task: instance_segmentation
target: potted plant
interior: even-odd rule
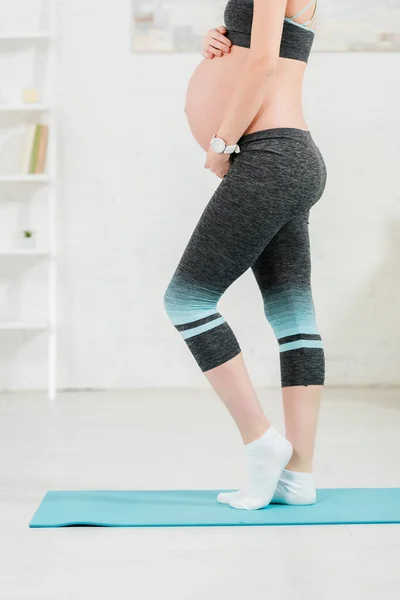
[[[33,233],[35,233],[31,230],[23,230],[22,233],[23,234],[22,241],[22,247],[27,248],[31,248],[35,247],[35,239]]]

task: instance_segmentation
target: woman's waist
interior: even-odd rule
[[[303,129],[308,129],[307,125],[304,118],[302,102],[301,86],[291,88],[278,80],[266,97],[246,130],[246,134],[261,129],[269,129],[281,127],[289,127]]]
[[[254,118],[247,128],[244,133],[247,134],[261,130],[265,130],[281,128],[288,128],[302,130],[308,130],[308,126],[305,120],[302,107],[301,102],[295,103],[291,102],[287,103],[281,100],[276,102],[270,101],[267,106],[262,106],[259,110]]]
[[[293,148],[293,143],[298,143],[310,147],[314,147],[315,143],[310,130],[296,127],[282,125],[279,126],[256,130],[251,132],[244,132],[238,141],[242,148],[247,147],[254,149],[272,150],[281,149],[289,149],[291,152]]]

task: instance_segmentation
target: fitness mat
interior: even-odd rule
[[[229,526],[308,525],[393,523],[400,523],[400,488],[358,488],[336,489],[318,489],[316,504],[307,506],[290,506],[271,504],[266,508],[254,511],[238,510],[219,503],[216,498],[220,490],[108,491],[48,491],[29,524],[30,528],[48,528],[85,525],[92,526],[127,527]]]

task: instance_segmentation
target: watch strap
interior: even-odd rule
[[[238,145],[237,144],[229,146],[227,145],[224,151],[225,154],[229,154],[238,153],[240,152],[240,149]]]

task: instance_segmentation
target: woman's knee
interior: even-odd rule
[[[173,296],[171,292],[172,288],[172,280],[171,280],[168,285],[164,293],[163,300],[164,309],[168,316],[171,318],[170,316],[172,312],[174,304],[174,301]]]
[[[171,280],[164,294],[163,300],[165,310],[171,321],[179,330],[189,329],[193,326],[198,326],[203,325],[205,320],[211,320],[218,317],[217,304],[221,294],[206,289],[198,283],[187,281],[175,275]]]

